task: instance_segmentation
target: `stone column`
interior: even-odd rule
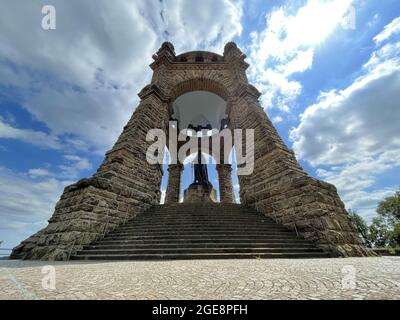
[[[168,171],[169,173],[167,191],[166,189],[166,194],[165,203],[178,203],[179,201],[180,192],[181,188],[181,178],[183,170],[183,165],[181,164],[171,164],[173,165],[169,165]]]
[[[232,170],[232,168],[230,164],[216,164],[216,169],[218,173],[219,184],[220,198],[220,202],[223,203],[234,203],[234,196],[232,178],[231,174]]]

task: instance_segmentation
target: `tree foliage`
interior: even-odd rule
[[[394,226],[393,235],[392,246],[400,246],[400,223],[398,223]]]
[[[391,228],[383,217],[377,217],[373,219],[372,223],[369,227],[369,239],[374,246],[377,247],[386,247],[390,245],[393,241],[393,231],[389,229]]]
[[[394,195],[386,198],[378,204],[377,213],[383,217],[387,218],[394,224],[399,223],[400,221],[400,191],[397,191]]]
[[[369,226],[366,222],[363,217],[356,213],[355,211],[349,210],[349,214],[360,236],[363,240],[366,245],[370,247],[396,247],[400,246],[400,223],[393,225],[390,220],[384,217],[380,216],[374,218]]]
[[[369,228],[366,222],[362,216],[358,215],[355,211],[351,210],[348,210],[350,216],[358,232],[365,244],[369,246],[369,247],[372,245],[371,240],[369,234]]]

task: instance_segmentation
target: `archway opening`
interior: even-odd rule
[[[164,204],[165,202],[167,186],[168,186],[168,180],[169,176],[168,167],[170,163],[170,155],[169,151],[167,147],[165,147],[163,164],[162,166],[163,174],[160,187],[161,196],[160,199],[160,204]]]
[[[161,185],[162,199],[166,199],[168,203],[173,202],[183,202],[185,191],[192,185],[190,189],[190,195],[200,180],[194,178],[193,160],[197,155],[193,148],[201,148],[201,153],[207,160],[208,179],[215,191],[212,199],[224,202],[238,202],[238,180],[236,176],[236,169],[232,165],[232,170],[224,165],[223,155],[225,146],[231,146],[232,138],[225,139],[225,133],[230,132],[222,129],[229,129],[228,109],[227,104],[228,97],[224,89],[212,82],[205,82],[199,79],[194,82],[183,83],[175,88],[172,96],[176,97],[171,104],[170,120],[175,120],[177,124],[172,124],[172,128],[181,134],[176,142],[169,140],[168,145],[178,154],[182,146],[186,147],[189,141],[191,155],[187,155],[185,160],[178,159],[178,163],[184,163],[179,169],[176,165],[164,165],[164,174]],[[202,172],[206,169],[197,167],[197,177],[203,177]],[[208,182],[201,179],[206,186]],[[222,182],[221,190],[219,178]],[[227,190],[233,190],[232,194]]]
[[[179,96],[172,104],[172,118],[178,122],[179,131],[185,130],[187,136],[192,136],[196,135],[196,131],[202,130],[208,130],[207,135],[212,135],[214,130],[219,131],[226,127],[228,119],[227,112],[227,105],[226,101],[216,94],[208,91],[190,91]]]
[[[237,164],[235,150],[233,147],[230,154],[231,165],[232,167],[232,172],[231,174],[233,187],[234,197],[235,203],[239,204],[241,203],[240,198],[240,186],[239,179],[237,173]]]
[[[179,200],[180,203],[182,203],[184,199],[184,192],[194,181],[194,170],[193,165],[194,161],[197,156],[197,153],[193,153],[186,158],[183,164],[183,170],[181,186],[181,190]],[[208,176],[208,178],[213,187],[216,191],[217,195],[217,201],[220,201],[218,176],[216,168],[216,162],[213,157],[208,154],[204,152],[201,152],[202,158],[203,156],[206,161]]]

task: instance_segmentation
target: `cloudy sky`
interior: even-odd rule
[[[246,54],[251,65],[248,71],[249,80],[263,93],[261,100],[263,107],[309,174],[335,184],[348,208],[355,209],[369,220],[373,217],[377,201],[393,193],[400,186],[400,3],[396,0],[335,0],[329,1],[307,0],[282,1],[252,0],[117,0],[91,0],[47,1],[0,0],[0,239],[5,247],[12,247],[45,225],[65,185],[92,174],[103,159],[104,152],[112,146],[138,102],[137,92],[150,81],[152,55],[164,40],[172,41],[177,53],[194,50],[209,50],[221,53],[226,42],[234,40]],[[52,4],[56,10],[56,29],[46,31],[41,28],[42,6]],[[184,172],[184,187],[190,183],[191,174],[189,169]],[[215,180],[215,171],[210,170],[211,180]]]

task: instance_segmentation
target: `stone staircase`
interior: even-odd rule
[[[134,260],[179,259],[261,258],[320,258],[329,257],[329,255],[279,224],[250,208],[242,205],[232,204],[208,203],[204,204],[179,204],[157,205],[109,233],[103,238],[86,246],[70,258],[76,260]]]

